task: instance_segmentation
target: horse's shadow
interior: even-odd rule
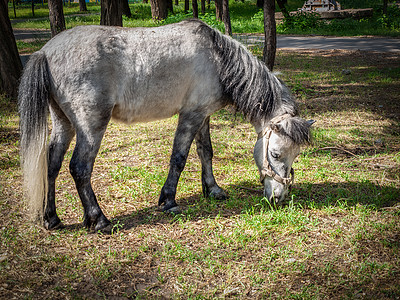
[[[210,207],[207,207],[207,200],[201,194],[197,194],[187,197],[176,199],[182,210],[181,214],[164,213],[159,206],[155,205],[117,216],[111,219],[111,230],[103,233],[112,234],[121,231],[127,231],[143,225],[154,225],[170,224],[182,218],[194,222],[204,219],[213,219],[219,217],[229,217],[243,213],[246,207],[258,206],[262,206],[266,209],[284,209],[290,202],[289,200],[279,207],[274,207],[268,204],[263,197],[263,191],[261,185],[256,185],[252,182],[245,181],[225,186],[225,190],[231,195],[231,199],[220,201],[214,200],[210,201]],[[311,206],[313,207],[326,208],[334,206],[341,205],[345,202],[347,206],[365,205],[378,210],[385,208],[396,207],[400,202],[400,189],[394,186],[383,186],[368,181],[362,182],[350,181],[337,183],[329,182],[316,184],[306,183],[295,184],[291,193],[292,204],[296,205],[301,209],[306,209]],[[70,224],[65,226],[63,230],[72,231],[76,231],[84,228],[81,223]],[[234,200],[243,203],[237,207],[231,207]]]

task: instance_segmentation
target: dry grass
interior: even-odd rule
[[[114,225],[113,235],[90,234],[81,226],[82,208],[67,167],[72,151],[72,146],[58,180],[57,201],[58,213],[66,226],[65,230],[49,232],[27,221],[23,206],[19,165],[16,107],[3,98],[1,102],[0,154],[0,298],[112,298],[284,298],[305,299],[334,298],[395,299],[400,297],[400,139],[400,64],[398,55],[339,51],[280,51],[277,58],[277,66],[299,99],[304,116],[315,119],[314,144],[303,152],[296,162],[296,183],[292,193],[292,200],[284,208],[274,209],[260,196],[256,170],[251,153],[256,137],[250,125],[227,110],[219,111],[212,119],[212,138],[215,150],[214,168],[217,181],[231,194],[228,200],[220,202],[202,198],[199,161],[193,148],[178,187],[177,201],[184,209],[183,215],[173,216],[161,213],[156,206],[159,192],[166,177],[176,119],[129,126],[111,123],[94,167],[93,184],[101,206]],[[349,75],[343,74],[342,69],[351,70]]]

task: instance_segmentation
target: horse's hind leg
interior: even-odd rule
[[[74,131],[70,122],[56,105],[53,103],[50,110],[52,121],[52,130],[49,145],[48,174],[48,187],[47,202],[44,217],[44,226],[48,229],[54,229],[61,226],[61,222],[56,212],[55,199],[55,182],[60,170],[64,156],[74,135]]]
[[[223,200],[227,198],[227,195],[224,190],[217,185],[215,178],[213,174],[212,163],[213,151],[210,137],[209,124],[209,117],[208,117],[199,131],[196,136],[196,140],[197,152],[200,158],[202,166],[202,185],[203,193],[205,197],[211,197],[219,200]]]
[[[84,209],[84,224],[88,229],[97,231],[104,229],[111,223],[105,216],[99,206],[91,185],[91,177],[95,160],[109,119],[99,126],[90,126],[90,128],[81,129],[77,130],[77,139],[74,151],[70,164],[70,171],[76,185],[76,187]]]
[[[177,205],[175,201],[176,190],[180,175],[184,168],[191,145],[196,134],[202,125],[205,118],[202,114],[194,112],[190,112],[186,113],[180,113],[178,125],[175,135],[170,163],[170,167],[167,179],[161,191],[158,205],[164,204],[163,210],[166,211],[174,212]]]

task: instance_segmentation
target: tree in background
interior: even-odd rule
[[[129,0],[121,0],[122,10],[122,14],[129,18],[131,18],[132,15],[131,12],[129,5]],[[83,0],[79,0],[81,1]]]
[[[168,12],[168,8],[167,1],[165,0],[150,0],[152,16],[153,21],[154,20],[163,20],[167,18]]]
[[[172,13],[173,13],[173,0],[166,0],[167,2],[167,10]]]
[[[56,35],[60,32],[66,29],[64,16],[63,9],[63,4],[62,0],[49,0],[48,3],[50,24],[52,37]]]
[[[189,8],[189,0],[185,0],[184,5],[184,13],[186,14],[188,12]]]
[[[385,14],[386,16],[387,12],[388,4],[388,0],[383,0],[383,14]]]
[[[100,23],[101,25],[116,26],[122,26],[122,5],[121,0],[102,0],[101,3],[101,16]]]
[[[216,17],[216,18],[218,21],[222,21],[223,19],[223,5],[222,1],[224,0],[215,0]]]
[[[276,52],[276,33],[275,10],[275,0],[264,0],[264,6],[263,4],[264,12],[264,20],[265,42],[263,56],[264,61],[271,72],[273,69]]]
[[[230,18],[229,5],[229,0],[223,0],[223,20],[225,28],[225,34],[232,36],[232,30]]]
[[[193,17],[194,18],[198,18],[198,5],[197,0],[192,0]]]
[[[79,0],[79,5],[81,13],[82,12],[86,12],[87,10],[86,1],[84,0]]]
[[[12,29],[10,20],[8,14],[8,0],[0,0],[0,92],[5,94],[10,97],[16,98],[18,90],[18,83],[22,70],[22,64],[18,52],[14,35]]]
[[[206,7],[205,3],[206,1],[205,0],[201,0],[201,13],[204,14],[205,14]]]

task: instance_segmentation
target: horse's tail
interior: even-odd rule
[[[48,126],[47,122],[49,106],[50,74],[47,59],[44,53],[39,52],[32,55],[26,66],[20,82],[18,99],[19,103],[20,127],[20,143],[21,165],[23,170],[24,186],[28,202],[29,212],[33,220],[42,222],[47,201],[48,179],[48,159],[47,148]]]

